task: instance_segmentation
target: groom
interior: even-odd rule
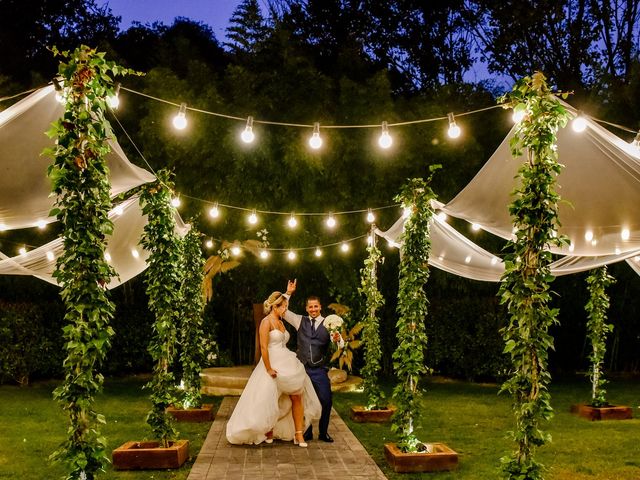
[[[321,305],[318,297],[312,296],[306,300],[306,308],[307,316],[299,315],[287,310],[283,318],[297,330],[297,356],[303,365],[313,385],[322,407],[321,416],[319,422],[319,439],[326,442],[334,442],[333,438],[327,433],[332,405],[332,395],[330,381],[328,375],[328,369],[325,365],[325,359],[330,342],[330,337],[329,333],[323,324],[324,318],[321,314]],[[286,296],[290,297],[296,290],[297,280],[288,281]],[[304,439],[308,441],[314,437],[311,424],[304,434]]]

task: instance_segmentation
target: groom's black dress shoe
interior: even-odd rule
[[[334,442],[334,440],[329,434],[319,435],[318,439],[325,442],[332,443]]]

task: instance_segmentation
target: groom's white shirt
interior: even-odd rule
[[[302,319],[302,315],[297,314],[288,310],[284,313],[284,319],[290,324],[297,330],[299,329]],[[318,327],[325,318],[320,315],[315,318],[315,323],[314,328],[318,329]],[[290,296],[285,293],[284,295],[289,301]]]

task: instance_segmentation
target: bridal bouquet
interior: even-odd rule
[[[336,350],[332,356],[330,361],[338,361],[339,369],[346,365],[347,369],[351,372],[353,357],[353,351],[361,345],[362,341],[355,338],[361,331],[364,326],[363,322],[359,322],[347,331],[345,322],[340,316],[332,314],[327,316],[324,323],[330,334],[332,342],[336,344]]]
[[[331,338],[331,341],[337,344],[340,340],[340,333],[343,327],[344,323],[343,319],[340,316],[333,314],[326,316],[324,323],[325,328],[328,330]]]

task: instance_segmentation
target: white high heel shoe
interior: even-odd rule
[[[272,444],[274,440],[273,439],[273,431],[269,431],[271,432],[267,432],[265,442],[267,444]],[[271,436],[268,435],[271,434]]]
[[[296,435],[300,434],[301,437],[303,433],[302,431],[296,431],[294,435],[294,437],[293,441],[294,445],[297,445],[304,448],[308,447],[308,445],[304,440],[300,441],[297,440]]]

